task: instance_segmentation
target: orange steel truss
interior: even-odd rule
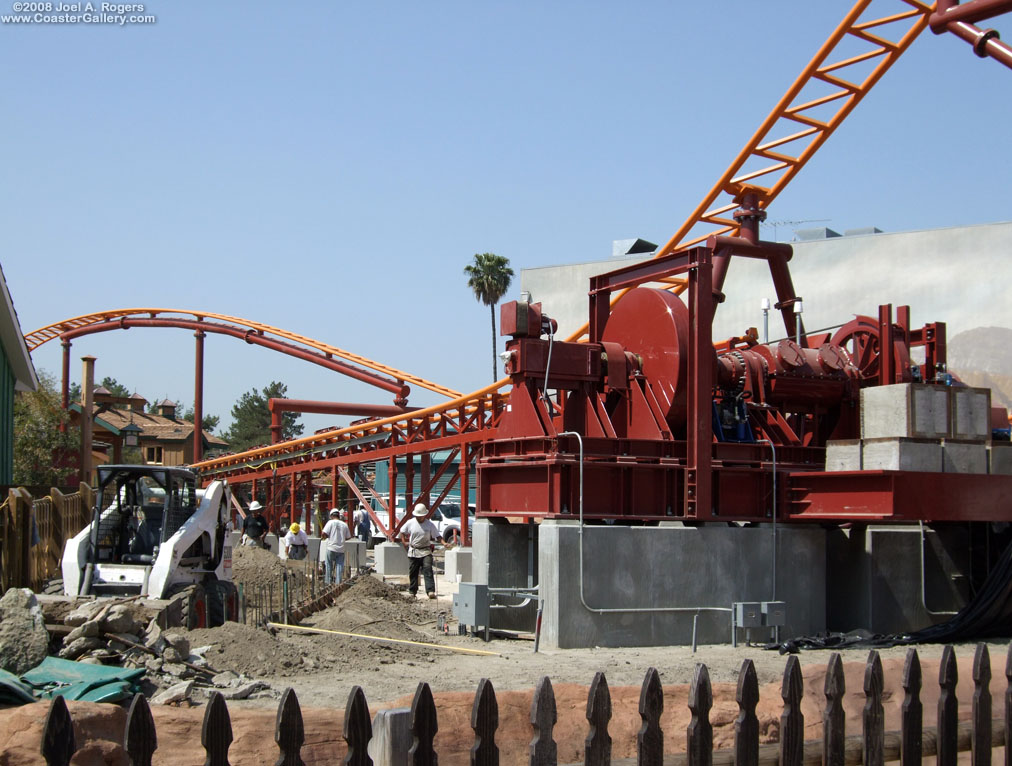
[[[882,15],[867,13],[884,7],[884,3],[873,0],[858,0],[711,189],[667,243],[657,251],[655,257],[663,257],[681,248],[687,248],[705,242],[711,235],[740,235],[740,223],[729,216],[747,191],[755,193],[763,211],[777,197],[877,82],[926,27],[935,5],[912,0],[895,0],[890,6],[893,12]],[[856,41],[867,50],[840,58],[839,49]],[[678,294],[685,290],[685,279],[667,280],[668,289]],[[589,327],[585,324],[566,339],[571,341],[585,339]],[[626,290],[613,296],[612,304],[621,299]]]

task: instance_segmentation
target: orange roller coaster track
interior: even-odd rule
[[[409,390],[404,384],[409,383],[452,399],[459,398],[460,392],[353,353],[308,337],[242,318],[207,312],[161,308],[128,308],[106,311],[70,318],[26,334],[25,339],[30,352],[56,337],[67,341],[86,334],[136,327],[173,327],[227,335],[317,364],[392,392],[405,399]]]

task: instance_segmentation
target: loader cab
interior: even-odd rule
[[[160,545],[172,536],[197,509],[196,476],[188,470],[153,466],[113,465],[99,467],[95,514],[91,538],[91,560],[96,564],[129,564],[150,565],[156,556]]]

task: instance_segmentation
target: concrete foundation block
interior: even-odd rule
[[[544,601],[541,644],[551,648],[690,645],[695,617],[698,643],[729,643],[731,639],[731,609],[733,602],[778,600],[787,602],[788,625],[781,631],[787,635],[803,635],[825,630],[825,530],[810,527],[777,525],[777,566],[774,589],[773,529],[769,526],[743,528],[722,526],[666,527],[585,526],[581,540],[578,522],[545,519],[540,526],[539,560],[540,588]],[[668,608],[672,611],[636,611],[650,608]],[[581,545],[583,549],[583,572],[579,565]]]
[[[830,472],[839,471],[858,471],[862,469],[862,447],[861,440],[832,440],[827,442],[826,449],[826,471]]]
[[[995,441],[987,443],[988,457],[989,473],[999,475],[1012,475],[1012,443]]]
[[[445,567],[444,574],[446,578],[452,582],[461,581],[471,581],[472,571],[472,548],[456,548],[445,551]]]
[[[988,457],[986,444],[982,442],[973,442],[949,440],[945,440],[943,447],[943,470],[947,473],[959,473],[986,474],[988,470]]]
[[[991,392],[988,388],[950,388],[951,424],[950,435],[953,439],[966,440],[984,440],[990,437],[991,428],[990,424]]]
[[[355,539],[350,539],[345,541],[344,545],[345,555],[345,569],[353,572],[366,563],[366,546],[361,540]]]
[[[913,438],[932,439],[950,436],[950,414],[949,387],[925,384],[909,383],[866,388],[861,390],[861,436],[865,439],[892,438]]]
[[[884,438],[882,439],[864,439],[862,446],[862,462],[863,470],[894,470],[928,472],[943,472],[943,448],[940,440],[898,438]]]
[[[525,587],[539,583],[539,565],[538,541],[542,525],[512,524],[502,520],[477,519],[474,525],[472,540],[472,562],[471,581],[491,587]],[[521,631],[533,631],[538,607],[534,601],[522,607],[495,608],[491,611],[490,628]],[[497,598],[498,606],[519,603],[521,599]]]
[[[920,528],[909,526],[854,526],[848,529],[835,529],[828,532],[826,560],[827,602],[827,625],[830,630],[848,631],[862,628],[874,633],[885,634],[911,632],[945,620],[965,604],[967,593],[966,579],[962,575],[969,563],[969,545],[965,529],[950,528],[941,531],[925,528],[923,541]]]
[[[374,547],[374,556],[376,572],[382,575],[391,576],[406,576],[409,571],[409,564],[406,550],[399,544],[386,542]]]

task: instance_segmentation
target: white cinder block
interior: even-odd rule
[[[867,439],[862,441],[862,462],[863,470],[894,470],[928,472],[942,472],[943,468],[942,444],[940,440],[890,438],[888,439]]]
[[[863,439],[897,438],[939,439],[949,436],[949,420],[950,416],[949,387],[927,384],[908,383],[866,388],[861,390],[861,434]]]
[[[826,451],[826,472],[849,471],[857,471],[862,469],[861,448],[861,440],[832,440],[827,442]]]
[[[963,440],[984,440],[990,438],[990,389],[984,388],[964,388],[954,387],[950,389],[951,413],[951,438]]]
[[[943,471],[949,473],[987,474],[988,469],[988,458],[986,445],[982,442],[973,442],[945,440],[943,447]]]

